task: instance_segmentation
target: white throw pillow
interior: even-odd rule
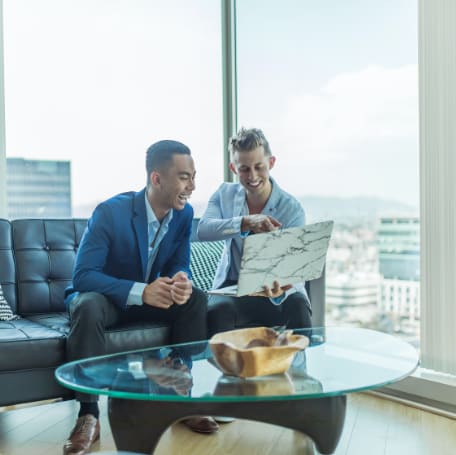
[[[13,314],[12,310],[5,298],[3,294],[3,290],[0,284],[0,320],[3,321],[9,321],[19,319],[19,316]]]
[[[212,288],[212,284],[218,264],[220,260],[224,245],[224,241],[213,241],[209,242],[191,242],[191,252],[190,269],[192,276],[194,286],[204,291],[207,291]]]

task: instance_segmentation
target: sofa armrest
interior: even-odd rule
[[[321,276],[317,279],[306,282],[306,288],[309,298],[311,302],[312,310],[312,325],[315,327],[325,327],[325,268],[324,268]]]

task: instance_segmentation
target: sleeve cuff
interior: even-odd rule
[[[143,305],[142,296],[144,290],[147,285],[146,283],[135,282],[132,287],[127,298],[127,302],[126,303],[127,307],[129,306],[136,305],[138,306]]]

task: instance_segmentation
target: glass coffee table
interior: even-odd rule
[[[331,454],[335,450],[343,430],[346,408],[346,397],[348,393],[372,389],[398,381],[411,374],[417,367],[419,360],[417,351],[410,345],[390,335],[366,329],[340,328],[317,328],[295,331],[310,338],[310,346],[295,355],[292,365],[285,374],[245,379],[224,376],[215,365],[207,341],[154,348],[86,359],[65,364],[56,370],[56,378],[61,385],[77,391],[108,396],[109,420],[117,449],[147,454],[152,453],[165,430],[175,422],[191,415],[219,415],[259,421],[286,427],[308,435],[322,454]]]

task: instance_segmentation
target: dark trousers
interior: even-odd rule
[[[274,305],[269,298],[263,297],[253,297],[249,296],[239,297],[222,296],[210,295],[208,305],[208,322],[209,336],[220,332],[252,326],[268,326],[285,325],[287,329],[304,328],[309,328],[312,326],[311,319],[311,308],[307,296],[301,293],[297,292],[288,296],[282,304],[278,305]],[[223,285],[228,285],[231,283],[227,283]]]
[[[83,293],[72,299],[69,307],[71,327],[66,346],[67,350],[67,357],[69,361],[106,354],[106,348],[105,329],[123,323],[138,321],[146,321],[165,322],[171,324],[171,340],[173,344],[207,339],[207,298],[205,293],[197,288],[193,288],[192,295],[187,303],[183,305],[174,304],[167,310],[152,307],[148,305],[132,306],[124,311],[109,301],[104,295],[93,292]],[[98,401],[98,396],[80,393],[76,393],[76,397],[79,401],[88,402]]]

